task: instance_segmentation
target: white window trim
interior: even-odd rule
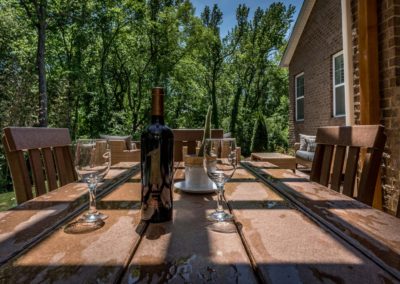
[[[297,102],[299,99],[303,99],[303,116],[305,116],[304,110],[305,106],[304,101],[304,93],[303,91],[303,96],[299,97],[297,97],[297,78],[301,76],[304,76],[304,72],[301,72],[295,76],[295,121],[304,121],[304,117],[303,119],[298,119],[297,106]],[[304,87],[304,82],[303,84],[303,89]]]
[[[332,76],[333,92],[333,117],[337,118],[346,116],[346,113],[338,115],[336,115],[336,88],[339,87],[343,86],[345,89],[345,82],[336,85],[335,82],[335,58],[341,55],[343,56],[343,51],[340,51],[332,56]],[[346,104],[346,100],[345,99],[345,104]],[[346,106],[345,105],[345,110],[346,108]]]

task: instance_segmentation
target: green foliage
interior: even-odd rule
[[[0,192],[0,211],[3,211],[8,209],[17,205],[16,202],[16,200],[14,192]]]
[[[74,139],[80,137],[96,137],[100,134],[130,134],[136,138],[148,123],[151,103],[150,88],[159,85],[166,87],[165,111],[166,123],[173,128],[202,128],[207,107],[212,106],[212,126],[232,133],[245,156],[250,155],[255,128],[269,135],[263,148],[272,151],[280,147],[286,148],[288,144],[288,84],[286,71],[278,67],[294,8],[280,3],[274,3],[266,9],[258,8],[252,16],[248,7],[242,4],[237,7],[236,26],[222,39],[219,28],[224,16],[217,5],[205,8],[200,17],[196,17],[190,0],[165,0],[73,1],[47,1],[46,68],[48,103],[48,121],[50,127],[68,127]],[[37,33],[31,16],[18,0],[0,0],[0,120],[0,126],[34,126],[38,124],[39,92],[36,67]],[[10,180],[6,173],[4,156],[0,150],[0,182]],[[261,114],[266,123],[260,123]]]
[[[251,152],[266,152],[268,149],[268,134],[267,125],[264,117],[263,114],[259,113],[255,122],[251,141],[251,146],[250,148]]]

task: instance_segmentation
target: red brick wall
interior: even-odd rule
[[[302,35],[297,46],[289,66],[289,76],[290,107],[289,122],[290,128],[289,132],[291,145],[299,139],[298,134],[301,133],[315,135],[318,127],[330,125],[345,125],[345,118],[333,118],[333,97],[332,74],[332,55],[342,50],[341,17],[341,12],[340,1],[334,0],[332,1],[316,1]],[[295,104],[295,76],[304,71],[304,112],[305,116],[303,122],[295,122]]]
[[[385,126],[385,130],[387,137],[387,141],[384,155],[382,171],[382,183],[384,202],[384,208],[388,211],[392,213],[396,211],[400,188],[400,0],[377,0],[378,10],[378,43],[380,94],[381,124]],[[358,58],[357,17],[358,11],[357,0],[352,0],[353,36],[353,52],[354,68],[355,72],[354,77],[354,89],[355,111],[356,124],[359,124],[359,115],[360,111],[359,106]]]
[[[351,0],[352,25],[352,43],[353,47],[352,48],[353,52],[352,56],[353,62],[353,81],[354,103],[354,120],[355,124],[360,124],[360,110],[359,77],[359,70],[358,47],[358,21],[357,17],[358,11],[358,0]]]

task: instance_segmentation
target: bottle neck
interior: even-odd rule
[[[159,124],[164,125],[164,117],[161,115],[152,115],[151,118],[151,123],[154,124],[158,123]]]
[[[160,89],[153,89],[152,100],[152,105],[151,120],[153,124],[155,123],[164,124],[164,100],[163,102],[164,97],[163,92],[160,91]]]

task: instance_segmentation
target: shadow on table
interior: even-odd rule
[[[47,266],[30,264],[31,265],[16,265],[3,267],[0,272],[0,283],[30,283],[53,282],[84,283],[164,283],[168,282],[179,283],[271,283],[395,283],[396,279],[385,273],[378,268],[371,270],[371,266],[363,263],[354,264],[346,263],[341,264],[335,263],[304,263],[300,262],[290,263],[257,263],[256,276],[248,264],[238,263],[226,264],[208,263],[200,264],[201,260],[192,256],[175,260],[143,265],[131,265],[125,273],[123,265],[67,265],[51,265]]]

